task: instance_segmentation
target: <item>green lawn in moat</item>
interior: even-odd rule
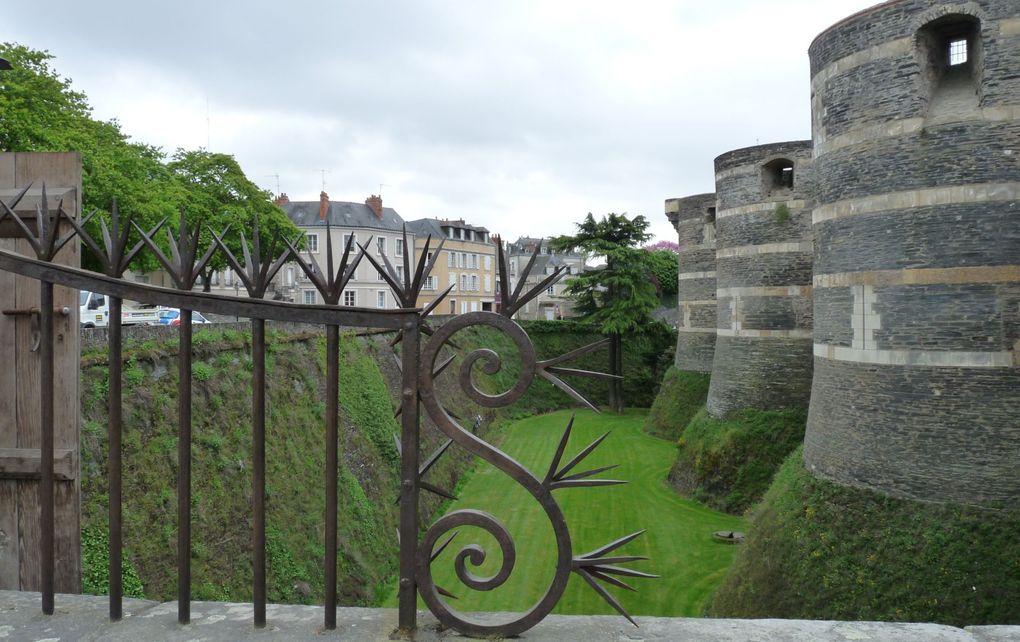
[[[574,555],[584,554],[643,527],[648,532],[609,555],[644,555],[651,559],[623,565],[662,576],[658,579],[620,578],[638,589],[636,593],[613,587],[608,588],[632,615],[699,616],[735,555],[737,547],[712,541],[714,530],[745,530],[745,520],[709,509],[682,497],[668,487],[665,480],[677,452],[673,443],[646,435],[642,430],[646,410],[631,410],[622,415],[579,411],[561,466],[601,434],[611,430],[609,437],[570,473],[613,464],[620,466],[597,477],[628,480],[624,485],[588,488],[567,488],[553,491],[570,526]],[[477,575],[491,575],[502,559],[494,539],[479,529],[463,528],[450,546],[431,565],[438,584],[458,596],[450,605],[461,611],[525,611],[538,601],[550,583],[555,565],[555,548],[548,520],[534,498],[503,473],[483,461],[478,465],[446,512],[469,508],[485,511],[501,520],[513,536],[517,553],[516,567],[504,585],[490,592],[471,591],[457,580],[453,562],[458,551],[468,543],[478,543],[490,554],[481,568],[466,567]],[[517,421],[506,429],[501,448],[542,480],[572,412],[561,411]],[[569,584],[554,613],[574,614],[616,613],[581,577],[571,573]]]

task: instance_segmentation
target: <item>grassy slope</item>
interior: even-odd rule
[[[704,405],[707,398],[710,380],[710,374],[679,370],[675,366],[669,368],[665,374],[659,392],[652,405],[646,421],[645,429],[649,434],[669,440],[678,439],[692,418]]]
[[[926,504],[890,498],[866,490],[847,488],[814,478],[803,467],[800,448],[789,456],[753,517],[747,544],[715,597],[711,614],[724,617],[877,620],[936,622],[954,625],[1020,624],[1020,510],[1000,511],[953,505]]]
[[[711,542],[712,531],[743,528],[743,520],[712,511],[676,495],[664,482],[676,451],[671,443],[643,434],[644,412],[632,411],[620,416],[579,411],[565,460],[606,431],[613,433],[577,470],[618,463],[621,467],[600,476],[629,480],[628,485],[587,489],[566,489],[555,491],[571,528],[575,554],[587,552],[643,527],[649,531],[623,549],[622,553],[650,556],[650,561],[633,563],[633,568],[662,575],[661,580],[634,580],[637,594],[611,588],[632,615],[699,615],[735,555],[735,547]],[[498,568],[498,549],[486,534],[465,530],[432,565],[439,584],[461,597],[454,604],[460,610],[526,610],[544,593],[555,563],[551,529],[536,502],[505,475],[487,464],[480,464],[461,490],[460,499],[448,509],[475,508],[487,511],[505,523],[517,543],[517,567],[504,587],[488,593],[471,592],[459,583],[453,571],[453,558],[463,545],[476,540],[493,553],[478,573]],[[571,413],[561,411],[520,421],[507,428],[501,448],[542,478]],[[556,613],[616,613],[579,578],[573,575]]]
[[[678,490],[714,508],[739,515],[761,499],[786,456],[803,442],[807,411],[798,409],[764,411],[749,409],[741,410],[724,419],[716,419],[702,409],[685,428],[680,439],[677,460],[669,479]]]
[[[193,372],[193,594],[196,599],[248,600],[251,590],[250,357],[244,348],[249,341],[243,333],[205,329],[196,333]],[[324,366],[323,339],[285,342],[274,336],[268,345],[267,500],[268,594],[273,602],[321,601],[323,544],[324,406],[321,394]],[[393,533],[396,519],[389,505],[396,492],[396,457],[391,435],[396,429],[386,385],[361,342],[345,337],[342,343],[341,406],[343,460],[339,471],[341,504],[339,572],[341,601],[346,604],[372,604],[395,569]],[[148,341],[126,347],[124,424],[125,500],[124,510],[126,555],[130,570],[137,569],[146,598],[168,599],[174,595],[176,544],[176,343]],[[85,591],[105,592],[106,470],[106,366],[102,350],[83,357],[83,541],[87,555]],[[308,582],[312,594],[301,596],[294,590],[294,582]]]

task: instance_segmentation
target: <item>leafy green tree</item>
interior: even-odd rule
[[[650,251],[646,248],[651,260],[651,273],[654,279],[656,288],[661,296],[676,295],[678,290],[678,273],[679,267],[677,254],[671,250],[665,249]]]
[[[258,218],[261,237],[267,241],[275,234],[292,241],[298,234],[299,230],[280,208],[272,202],[272,195],[250,181],[232,155],[201,150],[189,151],[178,149],[166,167],[181,186],[185,210],[189,217],[204,222],[203,246],[212,240],[210,234],[213,229],[218,233],[229,226],[233,232],[223,240],[236,256],[241,256],[240,234],[251,230],[253,219]],[[209,262],[203,275],[204,288],[208,290],[212,272],[227,267],[226,259],[217,252]],[[276,248],[277,253],[284,247],[282,242]]]
[[[632,219],[611,212],[597,222],[590,212],[583,222],[577,225],[576,235],[555,237],[550,243],[554,250],[565,252],[579,251],[591,257],[604,257],[604,264],[574,277],[566,283],[566,292],[575,298],[575,309],[587,320],[599,326],[600,330],[610,338],[610,373],[617,375],[622,374],[622,335],[633,331],[651,319],[650,314],[658,303],[655,286],[650,278],[653,268],[651,254],[638,247],[652,236],[646,231],[650,223],[640,214]],[[609,388],[609,404],[614,411],[622,411],[624,403],[620,380],[611,380]]]
[[[39,52],[17,44],[3,43],[0,47],[0,56],[8,60],[13,67],[0,76],[0,151],[76,151],[81,154],[83,170],[83,207],[86,212],[98,210],[107,214],[115,197],[123,213],[131,212],[140,226],[151,227],[164,217],[174,214],[182,203],[181,195],[163,161],[163,154],[158,148],[130,141],[116,121],[95,121],[84,93],[73,90],[70,81],[59,76],[49,63],[54,57],[47,52]],[[136,269],[147,270],[156,268],[155,260],[143,252],[135,264]],[[83,256],[88,266],[92,256],[86,252]],[[98,221],[96,221],[91,233],[98,234]]]
[[[116,121],[94,120],[86,95],[77,91],[49,65],[54,56],[18,44],[1,43],[0,55],[11,63],[12,69],[0,73],[0,151],[76,151],[81,154],[83,170],[83,207],[86,213],[95,210],[107,215],[115,198],[122,213],[131,213],[139,226],[148,230],[167,217],[172,229],[177,223],[179,210],[184,209],[189,224],[213,227],[218,233],[229,223],[233,231],[227,246],[239,250],[237,235],[249,231],[254,217],[258,217],[264,239],[276,231],[292,239],[298,230],[272,201],[270,195],[249,181],[232,155],[178,149],[168,164],[161,148],[131,141]],[[151,254],[141,252],[132,267],[143,272],[159,268]],[[223,269],[225,260],[217,254],[208,269]],[[85,265],[92,268],[90,252],[83,253]],[[89,232],[98,237],[98,219]],[[206,229],[203,245],[211,240]]]

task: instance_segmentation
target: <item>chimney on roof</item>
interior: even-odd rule
[[[377,219],[382,220],[383,216],[382,197],[373,194],[370,197],[366,199],[365,203],[374,213]]]
[[[285,193],[281,193],[278,197],[274,199],[274,205],[281,206],[289,203],[289,196]]]
[[[320,194],[319,219],[324,221],[326,220],[329,208],[329,197],[326,192],[322,191]]]

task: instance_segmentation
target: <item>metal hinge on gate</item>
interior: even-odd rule
[[[8,316],[31,316],[31,324],[32,339],[30,348],[30,352],[37,352],[40,346],[41,336],[39,326],[39,308],[29,308],[25,309],[13,309],[3,310],[2,314]],[[63,306],[64,307],[54,309],[54,314],[66,317],[70,316],[71,312],[69,307]]]

